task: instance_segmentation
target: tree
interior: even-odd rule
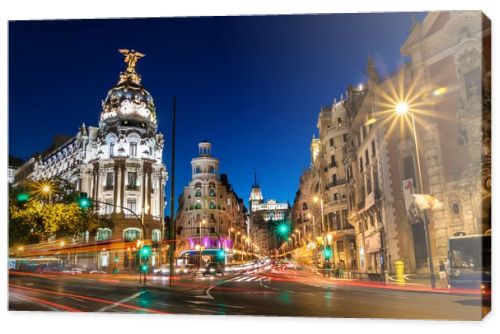
[[[113,228],[113,222],[109,216],[99,216],[96,212],[89,210],[82,210],[76,203],[77,193],[73,191],[70,183],[59,178],[52,181],[42,180],[24,184],[17,188],[11,188],[9,204],[9,244],[40,242],[51,236],[60,237],[76,237],[88,231],[92,235],[96,233],[98,228]],[[27,191],[30,195],[26,201],[18,201],[18,195]],[[50,183],[50,201],[47,192],[40,191],[42,185],[46,185]]]

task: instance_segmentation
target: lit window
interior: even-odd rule
[[[130,145],[130,156],[136,157],[137,155],[137,143],[135,142],[131,142]]]

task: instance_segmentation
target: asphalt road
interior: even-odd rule
[[[45,275],[9,275],[9,310],[89,312],[128,312],[141,313],[245,315],[331,317],[428,319],[459,320],[480,320],[489,307],[483,307],[479,295],[441,293],[403,290],[351,285],[347,282],[334,282],[326,280],[307,270],[279,270],[273,268],[222,277],[185,279],[178,282],[176,288],[169,288],[167,282],[158,277],[154,280],[150,277],[147,288],[142,287],[135,281],[116,279],[110,279],[106,276],[81,276],[65,277]]]

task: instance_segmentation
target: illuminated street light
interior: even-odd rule
[[[436,89],[435,89],[432,94],[437,97],[438,96],[440,96],[446,94],[448,92],[448,88],[444,87],[440,87]]]
[[[409,112],[411,117],[412,129],[414,139],[417,168],[419,183],[419,192],[423,194],[423,183],[421,167],[419,151],[418,143],[418,139],[416,130],[414,113],[413,111],[406,102],[398,102],[395,107],[395,111],[401,116],[402,116]],[[427,256],[427,260],[429,268],[431,284],[432,288],[435,288],[435,281],[433,260],[432,255],[432,251],[430,245],[430,238],[428,228],[428,223],[426,210],[424,208],[423,213],[423,221],[425,238],[426,244]]]
[[[409,105],[405,102],[398,102],[395,107],[395,112],[396,110],[397,114],[402,115],[406,114],[409,110]]]

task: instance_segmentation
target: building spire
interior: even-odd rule
[[[254,172],[254,180],[253,187],[258,187],[257,179],[257,175],[255,171]]]

